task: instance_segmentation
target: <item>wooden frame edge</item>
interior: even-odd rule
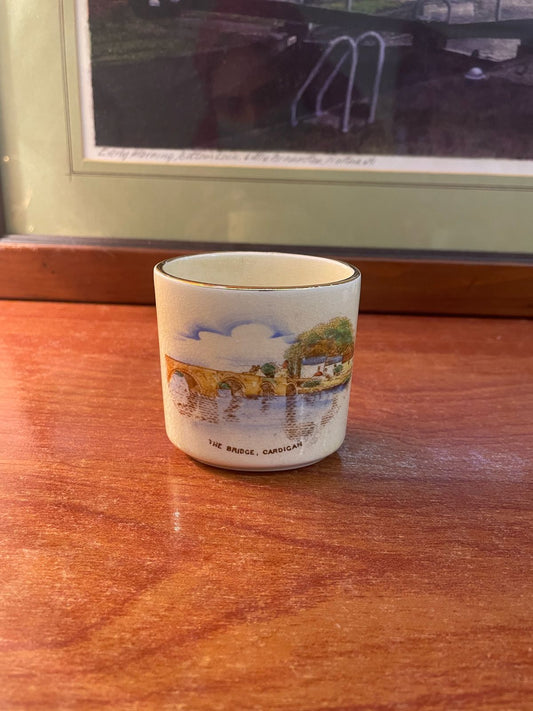
[[[0,298],[126,304],[154,304],[152,273],[153,266],[163,259],[197,252],[235,249],[288,251],[334,257],[352,263],[360,268],[363,276],[361,312],[522,317],[533,317],[533,255],[497,255],[439,252],[414,252],[407,250],[379,250],[266,245],[175,242],[110,239],[74,239],[51,237],[9,235],[0,240]]]

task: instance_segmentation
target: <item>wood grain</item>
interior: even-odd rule
[[[0,485],[3,564],[0,579],[0,709],[314,710],[417,711],[527,711],[533,697],[531,487],[533,464],[533,324],[527,321],[362,315],[360,322],[348,436],[338,454],[301,471],[255,476],[210,469],[184,456],[166,440],[162,416],[155,313],[151,306],[9,302],[0,305]]]
[[[533,317],[533,256],[433,253],[425,252],[320,248],[290,248],[270,245],[271,249],[318,254],[344,260],[359,267],[363,275],[361,306],[362,312]],[[164,259],[200,251],[212,251],[228,249],[270,249],[264,245],[206,244],[115,240],[73,240],[36,237],[31,238],[9,237],[0,240],[0,298],[139,304],[154,304],[152,271],[155,264]]]

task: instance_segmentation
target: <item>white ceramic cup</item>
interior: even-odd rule
[[[186,454],[209,465],[237,470],[268,471],[289,469],[310,465],[336,451],[345,439],[361,277],[357,269],[345,263],[320,257],[270,252],[217,252],[170,259],[155,265],[154,274],[166,430],[170,440]]]

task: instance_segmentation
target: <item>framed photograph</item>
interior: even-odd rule
[[[479,2],[460,0],[345,0],[319,0],[315,3],[256,0],[77,0],[83,157],[112,162],[257,167],[347,169],[362,172],[440,173],[531,176],[533,168],[533,134],[524,128],[533,114],[532,87],[533,15],[522,0]]]
[[[2,160],[7,231],[21,234],[166,240],[195,242],[327,246],[343,248],[531,253],[533,212],[533,6],[520,0],[318,0],[312,3],[277,0],[63,0],[25,5],[9,0],[2,11]]]

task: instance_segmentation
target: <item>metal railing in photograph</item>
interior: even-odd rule
[[[329,42],[325,50],[298,91],[291,105],[291,124],[294,128],[299,122],[297,114],[299,102],[309,87],[316,78],[328,58],[335,48],[343,44],[347,44],[348,48],[341,56],[333,69],[326,78],[317,94],[314,115],[318,118],[324,114],[323,101],[325,95],[347,59],[350,57],[350,68],[343,108],[341,128],[343,133],[348,132],[352,105],[353,90],[359,55],[359,44],[363,41],[375,39],[378,45],[378,55],[375,75],[370,102],[370,108],[367,123],[374,123],[385,54],[385,42],[377,32],[369,31],[355,39],[346,35],[340,36]]]

